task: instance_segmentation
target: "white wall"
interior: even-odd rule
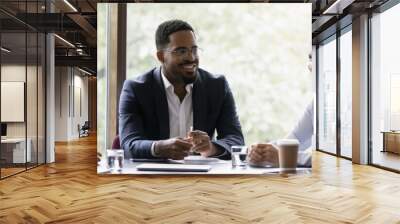
[[[25,65],[11,64],[6,64],[1,66],[1,81],[12,81],[25,82],[26,84],[26,68],[28,72],[28,73],[34,68],[31,66],[25,67]],[[25,137],[26,132],[25,127],[26,129],[26,122],[7,122],[7,136],[10,137],[14,137],[18,138],[21,137]],[[26,100],[30,101],[33,99],[31,99],[34,95],[34,93],[29,93],[28,91],[27,95],[29,99]],[[28,119],[30,123],[32,119],[32,114],[28,114]],[[1,110],[6,110],[9,108],[1,108]],[[31,127],[32,125],[31,124],[27,127]]]
[[[25,76],[26,74],[26,69],[25,65],[13,65],[9,64],[7,65],[2,65],[1,68],[1,81],[15,81],[26,82]],[[25,122],[11,122],[7,123],[7,136],[10,137],[25,137]],[[1,108],[1,110],[7,110],[7,108]]]
[[[56,75],[55,108],[56,132],[55,141],[67,141],[79,138],[78,137],[78,124],[83,125],[88,119],[88,78],[81,72],[75,68],[69,67],[56,67]]]
[[[68,119],[69,115],[68,110],[68,102],[69,98],[68,93],[68,86],[70,82],[69,79],[69,69],[66,67],[56,67],[55,70],[55,141],[68,141]]]

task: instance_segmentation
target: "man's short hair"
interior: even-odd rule
[[[161,50],[165,48],[170,41],[169,39],[169,35],[176,32],[180,31],[187,30],[194,32],[193,27],[192,29],[191,25],[184,21],[175,19],[176,20],[169,20],[164,22],[159,25],[156,31],[156,38],[155,36],[156,46],[157,50]]]

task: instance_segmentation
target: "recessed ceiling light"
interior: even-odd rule
[[[74,45],[70,42],[60,36],[56,34],[53,35],[65,43],[73,48],[75,48],[75,45]]]
[[[327,8],[322,14],[326,15],[327,14],[342,14],[344,9],[354,2],[356,0],[337,0]]]
[[[69,0],[64,0],[64,1],[73,11],[78,12],[78,10],[69,2],[67,1]]]
[[[7,53],[10,53],[12,51],[4,47],[1,47],[1,51],[3,51]]]
[[[78,67],[78,71],[79,70],[84,73],[91,76],[92,74],[87,71],[82,69]]]

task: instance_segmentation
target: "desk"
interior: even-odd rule
[[[28,143],[25,152],[25,138],[7,138],[1,140],[2,149],[1,147],[2,152],[1,153],[2,157],[5,161],[5,163],[21,163],[30,162],[31,160],[31,145],[32,143],[30,138],[26,138]],[[27,161],[24,160],[27,158]]]
[[[245,168],[232,168],[230,160],[220,160],[216,163],[206,164],[211,166],[211,170],[207,172],[187,172],[153,171],[138,171],[135,167],[145,162],[133,162],[127,159],[124,162],[124,168],[120,171],[112,171],[106,168],[105,161],[101,161],[100,166],[98,166],[97,170],[99,174],[137,174],[168,175],[222,175],[254,175],[275,174],[286,173],[279,168],[266,168],[252,167],[248,166]],[[295,171],[291,171],[287,173],[310,173],[312,168],[302,168],[298,167]],[[178,161],[173,163],[179,163]]]
[[[396,131],[384,131],[380,133],[383,133],[383,152],[390,152],[400,154],[400,132]]]

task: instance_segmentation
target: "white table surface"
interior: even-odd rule
[[[182,172],[160,171],[138,171],[135,166],[145,163],[149,162],[133,162],[129,160],[124,160],[124,166],[122,170],[117,171],[106,168],[105,161],[101,161],[101,165],[97,167],[98,174],[136,174],[143,175],[141,174],[174,175],[188,175],[186,174],[195,175],[257,175],[274,174],[278,174],[285,173],[285,171],[279,168],[263,168],[247,166],[244,168],[232,168],[231,161],[229,160],[220,160],[216,163],[206,164],[211,166],[211,170],[207,172]],[[290,173],[311,173],[312,168],[296,168],[296,171],[287,171]],[[178,163],[182,161],[173,161],[173,163]],[[156,164],[162,164],[161,162]]]

